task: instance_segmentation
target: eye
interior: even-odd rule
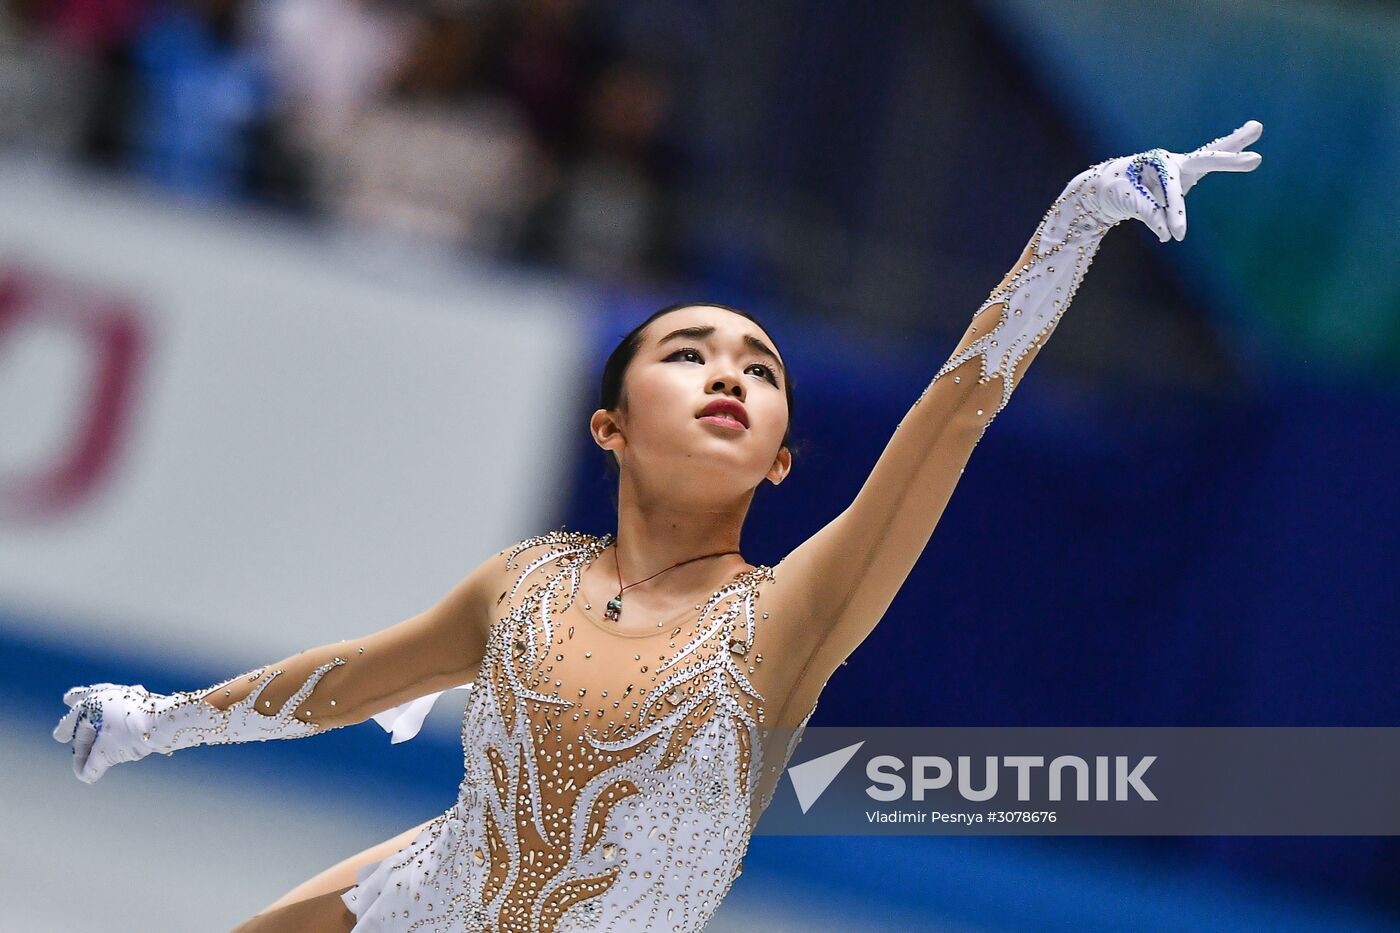
[[[776,376],[771,367],[761,363],[755,363],[750,366],[750,370],[756,368],[763,371],[765,379],[776,386],[777,382]]]
[[[664,361],[669,361],[678,357],[684,354],[690,354],[694,356],[696,362],[704,362],[698,351],[694,348],[686,347],[677,350],[664,359]]]

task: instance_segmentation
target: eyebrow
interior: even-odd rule
[[[660,339],[658,345],[675,338],[689,338],[703,340],[714,334],[716,328],[711,325],[696,325],[675,330]],[[774,351],[759,338],[746,334],[743,339],[745,345],[755,352],[772,360],[786,377],[786,370],[784,364]]]

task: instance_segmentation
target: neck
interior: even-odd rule
[[[722,555],[679,566],[638,587],[636,591],[647,590],[654,595],[671,592],[684,593],[693,590],[698,583],[732,575],[745,567],[747,562],[736,552],[740,550],[742,527],[752,496],[752,490],[731,502],[711,500],[692,504],[679,499],[673,494],[660,495],[641,488],[624,477],[619,486],[617,541],[622,545],[617,553],[623,584],[630,584],[684,561],[711,554]]]

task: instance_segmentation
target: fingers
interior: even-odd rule
[[[85,783],[91,784],[100,779],[112,765],[100,751],[95,750],[89,753],[79,776]]]
[[[1184,156],[1180,159],[1184,170],[1189,170],[1199,174],[1216,171],[1246,172],[1255,170],[1262,161],[1262,155],[1256,152],[1241,152],[1209,150]]]
[[[97,736],[97,730],[84,718],[78,722],[73,739],[73,747],[72,764],[75,775],[86,783],[92,783],[99,775],[89,775],[87,766],[91,755],[91,751]]]
[[[1153,209],[1148,216],[1151,229],[1157,234],[1160,242],[1165,243],[1172,239],[1172,234],[1169,228],[1164,212],[1159,209]]]
[[[80,705],[74,705],[62,718],[52,733],[55,740],[64,743],[72,741],[77,723],[82,714]]]
[[[1250,145],[1258,139],[1262,133],[1262,123],[1256,120],[1249,120],[1231,133],[1210,142],[1195,151],[1199,152],[1209,150],[1237,152]]]
[[[70,687],[63,696],[63,702],[70,707],[69,711],[64,715],[52,733],[55,740],[65,743],[72,741],[77,723],[82,716],[82,704],[97,685]]]
[[[1157,234],[1159,241],[1165,243],[1174,238],[1175,233],[1167,211],[1184,202],[1180,193],[1180,188],[1170,162],[1158,159],[1141,163],[1144,168],[1150,167],[1151,171],[1142,171],[1139,182],[1135,185],[1138,216]]]
[[[1178,172],[1169,172],[1163,182],[1166,190],[1163,213],[1172,238],[1179,242],[1184,239],[1186,231],[1185,199]]]

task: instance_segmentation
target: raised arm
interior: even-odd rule
[[[838,516],[775,567],[775,588],[784,590],[780,605],[797,607],[807,659],[798,680],[824,684],[827,677],[874,629],[926,546],[976,444],[1010,397],[1070,303],[1106,232],[1118,223],[1132,217],[1150,226],[1162,241],[1184,238],[1186,225],[1184,193],[1210,171],[1251,171],[1261,162],[1258,153],[1240,151],[1259,137],[1263,125],[1251,120],[1237,130],[1185,155],[1158,149],[1097,164],[1074,178],[1045,214],[1017,262],[978,310],[956,349],[903,418],[855,500]]]
[[[73,743],[75,774],[86,783],[94,783],[111,765],[194,746],[307,737],[358,723],[401,704],[473,680],[484,655],[493,601],[504,563],[504,551],[474,569],[430,609],[366,637],[316,647],[201,690],[164,695],[151,693],[141,685],[98,684],[70,689],[63,698],[70,708],[53,732],[55,740]]]

